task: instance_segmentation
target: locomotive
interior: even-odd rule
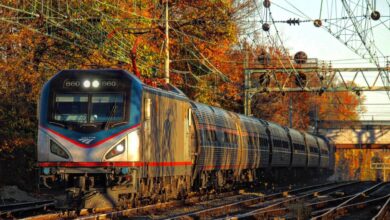
[[[64,70],[59,72],[46,83],[42,89],[39,105],[39,124],[37,152],[37,164],[39,168],[40,184],[52,190],[63,191],[67,201],[75,205],[88,208],[100,206],[133,206],[145,201],[162,201],[175,198],[184,198],[191,192],[223,189],[228,190],[242,183],[254,183],[262,181],[269,175],[293,173],[314,174],[332,172],[334,165],[334,146],[326,139],[263,120],[235,113],[193,101],[177,88],[169,84],[165,85],[165,89],[156,88],[144,84],[135,76],[124,70],[106,69],[96,70]]]

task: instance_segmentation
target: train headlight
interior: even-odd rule
[[[91,86],[91,82],[89,80],[85,80],[83,83],[83,85],[85,88],[89,88]]]
[[[51,153],[52,153],[60,157],[65,159],[69,159],[69,156],[65,150],[60,147],[60,145],[55,142],[51,140],[50,141],[50,149]]]
[[[107,159],[109,159],[115,156],[122,154],[125,150],[125,140],[122,141],[109,151],[105,157]]]
[[[124,147],[123,144],[120,144],[116,146],[115,149],[117,152],[123,152],[124,151]]]
[[[98,80],[94,80],[92,83],[92,87],[94,88],[98,88],[100,85],[99,81]]]

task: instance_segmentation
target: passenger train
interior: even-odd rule
[[[294,173],[310,174],[332,172],[334,165],[334,146],[326,139],[256,118],[250,117],[192,101],[178,89],[168,84],[162,89],[146,85],[133,75],[124,70],[100,69],[98,70],[64,70],[59,72],[46,83],[42,90],[39,105],[39,124],[37,157],[40,176],[40,184],[54,190],[62,190],[72,204],[85,207],[108,206],[133,206],[146,201],[160,201],[176,198],[184,198],[191,192],[198,192],[221,189],[228,190],[242,183],[256,183],[278,173],[283,176]]]

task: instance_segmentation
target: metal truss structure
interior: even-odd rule
[[[389,66],[385,67],[343,68],[333,68],[328,65],[317,66],[314,58],[309,64],[293,65],[288,68],[284,67],[259,66],[256,68],[248,68],[244,70],[245,78],[245,98],[244,102],[245,108],[245,114],[250,115],[251,98],[255,94],[261,92],[312,92],[320,95],[325,92],[355,92],[359,97],[362,91],[390,91],[390,85],[385,85],[379,80],[382,75],[388,76],[390,70]],[[352,79],[347,81],[347,77]]]
[[[375,1],[363,0],[352,1],[342,0],[328,0],[322,7],[322,14],[327,14],[328,16],[322,24],[325,29],[337,39],[361,57],[369,60],[378,66],[383,66],[378,57],[382,57],[384,56],[377,46],[376,48],[373,30],[378,24],[385,24],[387,18],[385,18],[375,17],[375,13],[379,13],[375,7]]]
[[[262,4],[258,4],[258,14],[262,21],[262,28],[269,36],[269,24],[274,25],[276,30],[276,36],[279,41],[271,41],[274,47],[284,47],[283,44],[275,44],[282,41],[276,28],[276,23],[285,23],[297,25],[301,22],[313,22],[314,26],[318,28],[322,27],[338,40],[355,53],[364,59],[373,64],[374,67],[355,68],[333,68],[329,65],[318,66],[318,62],[313,62],[303,65],[299,65],[291,58],[285,61],[280,61],[277,67],[272,67],[264,65],[260,65],[255,68],[248,68],[244,70],[245,80],[245,114],[250,115],[251,98],[255,94],[261,92],[314,92],[321,94],[324,92],[337,92],[350,91],[354,92],[358,95],[364,91],[385,91],[390,100],[389,60],[380,50],[375,44],[374,29],[378,26],[383,24],[390,32],[390,17],[381,15],[380,10],[376,8],[376,0],[356,0],[352,1],[342,0],[321,0],[320,10],[320,16],[316,18],[309,17],[296,7],[292,1],[284,0],[292,9],[292,11],[268,0],[264,0]],[[289,13],[299,14],[304,20],[297,19],[284,21],[275,21],[272,16],[272,4],[285,10]],[[390,3],[386,0],[387,5],[390,7]],[[375,80],[369,80],[372,76]],[[350,79],[346,80],[348,74]],[[267,25],[266,30],[263,25]],[[358,78],[363,79],[358,82]]]
[[[358,55],[372,63],[378,68],[380,78],[384,86],[390,86],[389,80],[388,71],[381,71],[381,67],[385,66],[387,61],[384,55],[376,45],[373,30],[377,25],[384,25],[390,32],[390,26],[386,25],[386,21],[390,21],[388,17],[382,18],[379,11],[377,11],[376,4],[376,0],[358,0],[354,1],[340,0],[327,0],[322,3],[320,13],[329,16],[321,23],[315,26],[323,26],[328,32]],[[389,91],[385,90],[388,96],[390,97]]]

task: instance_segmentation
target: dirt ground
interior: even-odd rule
[[[38,199],[24,191],[19,189],[17,186],[4,186],[0,188],[0,204],[4,204],[12,202],[22,202],[37,201]]]

